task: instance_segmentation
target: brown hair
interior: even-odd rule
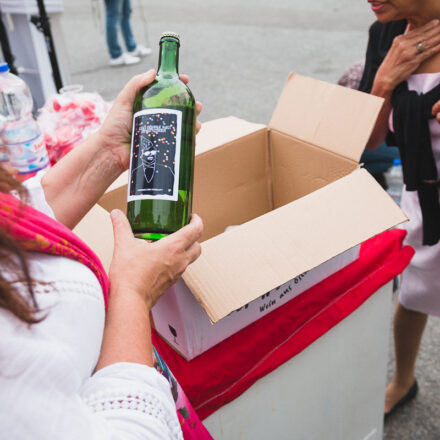
[[[43,319],[37,317],[38,308],[36,303],[26,255],[17,242],[8,235],[5,231],[0,228],[0,264],[1,268],[0,275],[0,307],[9,311],[20,320],[29,324],[34,324],[39,322]],[[16,189],[22,200],[26,198],[26,189],[0,165],[0,192],[6,193]],[[17,282],[24,282],[26,286],[29,296],[27,297],[23,296],[16,287]],[[8,276],[4,277],[5,271],[8,271]]]

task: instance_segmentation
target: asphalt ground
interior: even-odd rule
[[[87,91],[96,91],[111,101],[131,76],[157,66],[159,36],[164,31],[175,31],[181,34],[180,72],[190,74],[192,92],[204,105],[201,121],[233,115],[255,122],[268,123],[288,73],[292,71],[335,83],[346,68],[364,57],[369,25],[375,20],[365,0],[327,0],[299,1],[273,0],[269,2],[261,0],[185,0],[163,0],[159,2],[132,0],[133,11],[132,20],[135,37],[139,43],[150,44],[153,54],[144,58],[140,64],[128,67],[110,67],[105,41],[104,22],[101,3],[100,14],[93,10],[91,0],[64,0],[65,11],[62,18],[68,62],[66,68],[70,73],[70,82],[83,84]],[[417,365],[417,376],[421,390],[416,399],[386,423],[384,436],[386,440],[440,439],[440,384],[439,345],[440,321],[432,316],[429,320],[423,340]],[[393,344],[390,334],[389,378],[393,370]]]

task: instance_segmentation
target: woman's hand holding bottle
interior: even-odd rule
[[[202,236],[203,226],[201,219],[194,213],[189,224],[178,231],[156,242],[151,243],[134,237],[127,219],[121,211],[115,210],[111,213],[114,231],[114,251],[110,269],[110,292],[103,339],[100,356],[96,367],[96,371],[114,363],[127,362],[152,366],[153,356],[149,311],[163,292],[178,280],[188,266],[200,256],[201,249],[197,241]]]
[[[119,161],[121,167],[121,171],[128,169],[133,118],[133,104],[136,94],[144,87],[152,83],[156,76],[156,71],[153,68],[145,73],[134,76],[126,85],[118,95],[111,109],[98,133],[100,139],[99,144],[110,150]],[[197,101],[196,106],[197,116],[202,110],[202,104]],[[180,78],[183,82],[188,83],[189,79],[187,75],[181,74]],[[196,123],[196,133],[200,130],[201,124],[198,120]]]
[[[156,242],[151,243],[134,237],[126,216],[120,210],[114,210],[111,214],[114,231],[114,251],[109,273],[112,295],[128,295],[137,294],[144,300],[147,307],[151,308],[166,289],[176,282],[190,264],[200,256],[201,248],[197,240],[201,237],[203,230],[203,225],[199,216],[193,214],[190,223],[178,231]]]

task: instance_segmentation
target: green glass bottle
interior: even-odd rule
[[[147,239],[156,240],[176,231],[188,223],[191,215],[195,142],[195,133],[196,113],[195,100],[189,88],[179,79],[178,66],[180,39],[176,33],[163,33],[160,40],[159,66],[155,80],[139,92],[135,99],[133,109],[133,125],[130,160],[128,194],[127,216],[136,237]]]

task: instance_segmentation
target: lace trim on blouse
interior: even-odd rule
[[[176,418],[172,417],[164,406],[161,400],[154,394],[139,390],[132,392],[106,389],[107,390],[94,393],[84,398],[84,402],[95,412],[102,412],[118,410],[127,410],[139,412],[154,418],[167,427],[173,439],[182,440],[183,438],[182,431]]]

